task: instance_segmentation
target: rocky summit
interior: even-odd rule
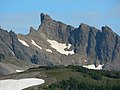
[[[16,34],[12,31],[9,32],[5,30],[1,29],[0,30],[0,71],[1,75],[7,74],[13,72],[18,69],[25,69],[36,66],[53,66],[53,65],[57,66],[61,65],[65,66],[72,65],[82,66],[86,65],[94,65],[96,69],[100,65],[102,65],[102,69],[107,70],[111,70],[120,71],[120,36],[114,32],[113,33],[112,29],[107,26],[102,27],[101,30],[98,29],[94,27],[81,23],[78,28],[73,27],[73,26],[62,23],[63,22],[53,20],[49,15],[41,13],[40,18],[41,16],[41,23],[38,29],[36,30],[32,27],[30,27],[30,31],[29,34],[25,35],[21,34]]]

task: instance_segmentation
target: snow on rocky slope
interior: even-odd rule
[[[34,45],[40,49],[42,49],[42,47],[41,47],[37,44],[36,43],[34,40],[31,40],[33,45]]]
[[[94,67],[96,66],[93,64],[89,65],[83,65],[83,67],[90,69],[98,70],[102,70],[103,65],[98,65],[98,67]]]
[[[55,50],[62,54],[69,55],[70,53],[70,55],[74,54],[74,53],[73,49],[72,51],[68,51],[64,49],[68,49],[72,46],[71,45],[70,43],[68,46],[65,44],[60,43],[54,40],[47,39],[49,40],[47,40],[51,45],[50,46],[55,49],[57,49]]]
[[[23,40],[19,39],[18,39],[22,44],[28,47],[30,46]]]

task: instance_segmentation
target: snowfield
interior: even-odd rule
[[[27,79],[22,79],[16,80],[10,79],[4,80],[0,80],[0,90],[20,90],[33,86],[39,85],[44,83],[45,81],[43,79],[31,78],[25,78]]]
[[[50,46],[55,49],[57,49],[55,50],[62,54],[69,55],[70,53],[70,55],[74,54],[74,50],[70,51],[66,51],[65,49],[69,49],[71,46],[71,44],[68,44],[68,46],[65,44],[60,43],[54,40],[47,39],[49,40],[47,40],[51,45]]]
[[[42,47],[40,47],[40,46],[36,44],[34,40],[31,40],[33,45],[34,45],[40,49],[42,49]]]
[[[84,65],[82,66],[89,69],[102,70],[102,68],[104,65],[105,64],[101,65],[98,65],[98,67],[94,67],[96,66],[93,64],[89,65]]]
[[[30,46],[23,40],[19,39],[17,40],[22,43],[24,45],[28,47]]]

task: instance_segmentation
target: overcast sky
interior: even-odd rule
[[[81,24],[79,23],[85,23],[89,25],[93,26],[99,29],[101,29],[101,27],[106,25],[113,29],[113,31],[119,34],[120,36],[120,0],[0,0],[0,25],[3,29],[12,30],[16,32],[16,33],[20,33],[27,34],[29,31],[30,26],[34,27],[36,29],[39,27],[40,23],[40,17],[39,17],[42,12],[49,15],[54,19],[58,21],[61,21],[72,26],[77,27]]]

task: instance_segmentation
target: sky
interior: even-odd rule
[[[33,27],[37,30],[41,22],[40,21],[40,13],[42,13],[42,12],[51,16],[54,20],[61,21],[65,23],[73,26],[77,28],[80,24],[80,23],[84,23],[95,27],[99,29],[101,29],[101,27],[106,25],[111,28],[112,28],[113,31],[120,35],[120,0],[0,0],[0,24],[1,28],[5,29],[9,31],[12,30],[17,33],[27,34],[29,32],[29,28],[32,26]]]

